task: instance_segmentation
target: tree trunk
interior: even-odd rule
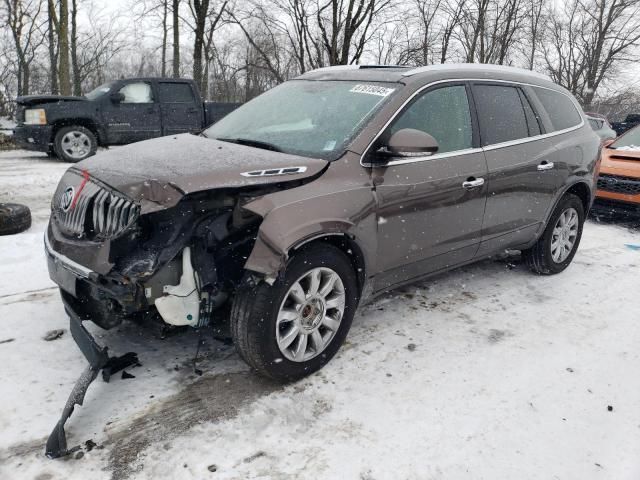
[[[209,0],[193,0],[193,6],[195,19],[193,62],[193,78],[201,93],[203,89],[202,79],[203,73],[203,64],[202,60],[203,56],[204,37],[206,21],[209,11]]]
[[[58,59],[56,39],[57,29],[57,17],[55,9],[55,5],[53,0],[48,0],[48,44],[50,68],[50,90],[53,95],[57,95],[59,93],[58,82],[58,70],[57,65]]]
[[[69,56],[68,20],[68,0],[60,0],[59,26],[58,30],[59,46],[59,77],[60,93],[63,95],[71,95],[71,90]]]
[[[172,0],[173,26],[173,77],[177,79],[180,75],[180,56],[179,13],[179,0]]]
[[[161,76],[166,78],[166,59],[167,47],[168,27],[167,23],[168,15],[168,0],[163,0],[163,19],[162,24],[163,32],[162,41],[161,64]]]
[[[82,96],[81,74],[77,56],[77,0],[72,0],[71,19],[71,57],[73,80],[73,94],[77,96]]]

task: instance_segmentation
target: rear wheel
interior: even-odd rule
[[[93,132],[82,126],[71,126],[62,128],[55,134],[54,145],[55,153],[60,159],[66,162],[75,163],[95,154],[97,147],[97,140]]]
[[[304,377],[323,367],[336,353],[346,338],[357,306],[358,296],[356,278],[350,261],[342,251],[330,245],[316,245],[300,251],[291,260],[287,266],[284,278],[278,280],[271,286],[266,283],[241,288],[234,298],[231,317],[231,333],[238,352],[249,365],[262,374],[280,381],[289,381]]]
[[[536,273],[548,275],[562,272],[571,262],[578,248],[581,238],[585,217],[582,201],[576,196],[572,194],[566,194],[557,205],[543,234],[533,247],[522,252],[523,258],[531,270]]]

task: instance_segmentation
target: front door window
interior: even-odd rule
[[[471,149],[473,140],[471,115],[465,85],[454,85],[435,89],[424,94],[412,103],[396,120],[390,130],[389,136],[399,130],[408,128],[420,130],[433,136],[439,144],[438,153],[445,153],[458,150]]]

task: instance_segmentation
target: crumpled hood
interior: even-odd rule
[[[213,189],[239,188],[301,180],[319,174],[329,163],[325,160],[280,153],[206,138],[189,134],[180,134],[141,142],[100,153],[77,164],[71,169],[83,171],[122,193],[142,206],[142,214],[173,206],[185,195]],[[291,169],[292,173],[278,171],[282,169]]]

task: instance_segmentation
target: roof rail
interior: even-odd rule
[[[412,67],[400,65],[378,65],[374,64],[368,65],[361,65],[351,64],[349,65],[339,65],[324,67],[319,68],[308,71],[304,73],[312,73],[326,71],[355,70],[358,69],[408,69]]]
[[[360,65],[336,65],[334,66],[322,67],[305,72],[305,74],[312,73],[327,71],[351,70],[353,70],[360,69]]]
[[[491,64],[471,63],[446,63],[444,64],[430,65],[411,69],[404,73],[403,76],[410,76],[426,72],[430,72],[440,70],[449,70],[461,67],[470,70],[479,69],[477,70],[500,72],[508,72],[521,73],[534,76],[546,80],[551,81],[551,78],[547,75],[541,73],[526,69],[515,67]]]

